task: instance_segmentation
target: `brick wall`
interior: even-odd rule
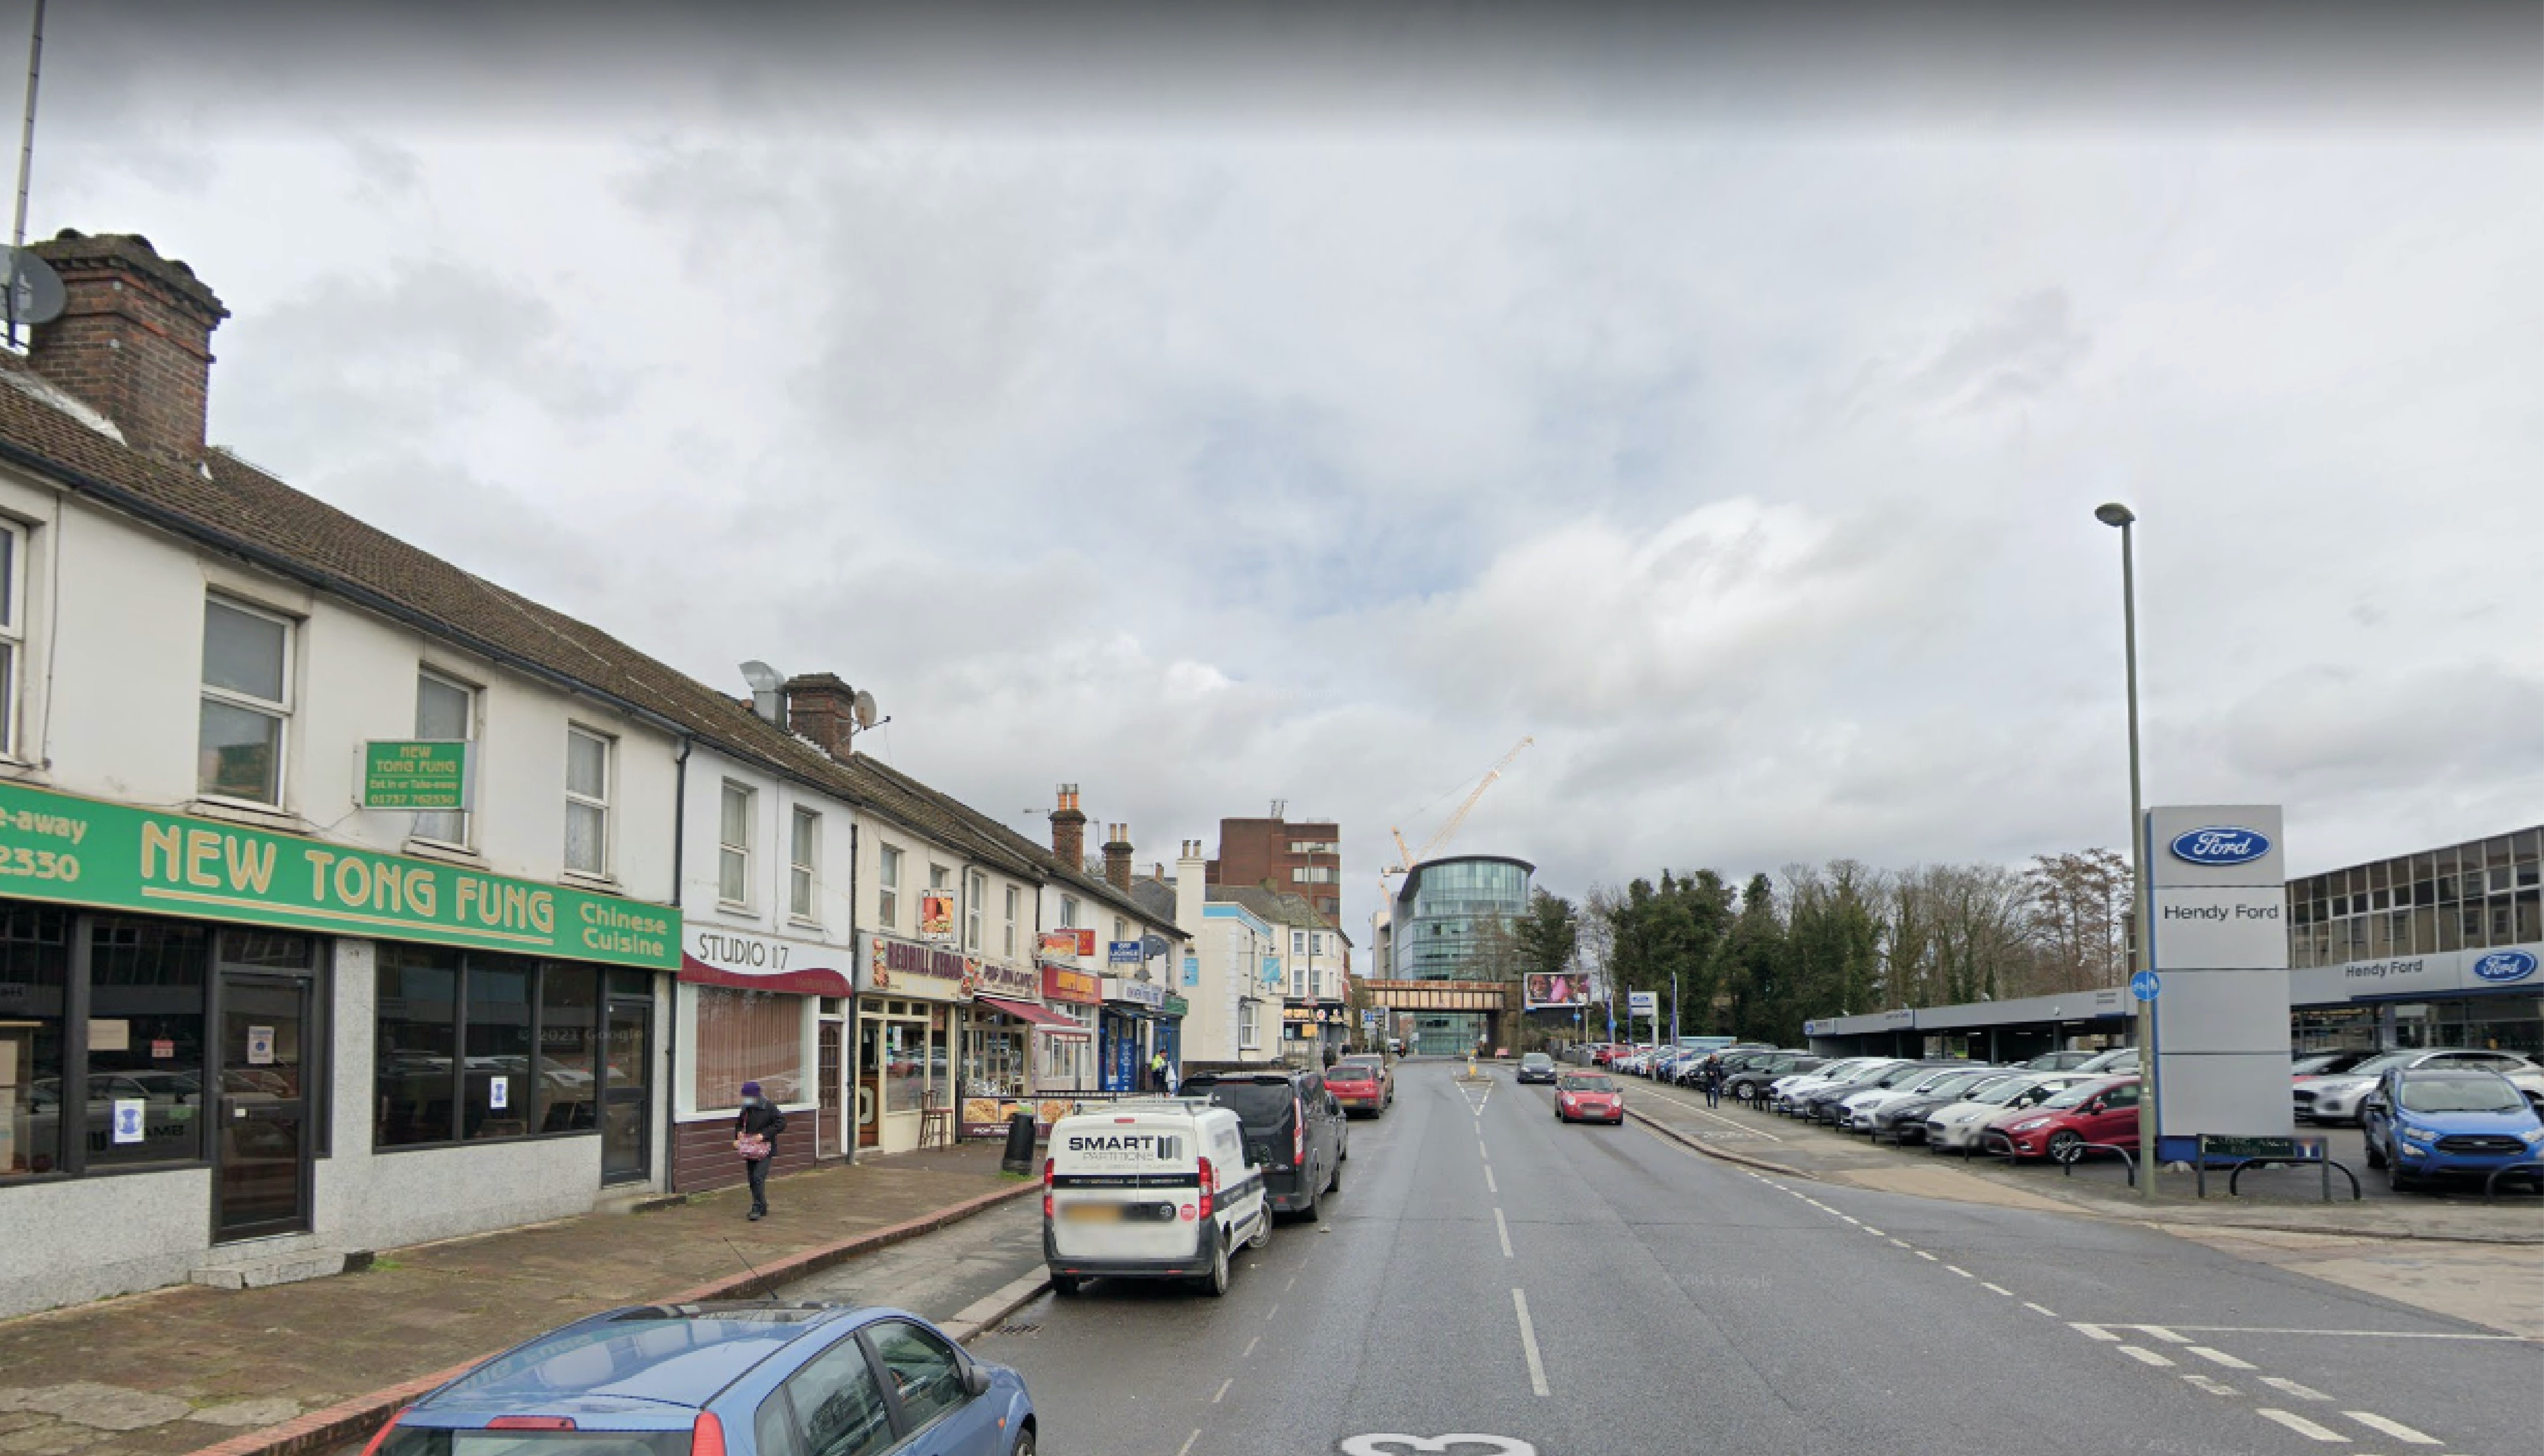
[[[210,363],[209,337],[227,311],[183,263],[161,258],[144,238],[124,234],[91,237],[67,231],[31,249],[54,268],[63,279],[67,303],[60,318],[34,328],[29,359],[38,372],[114,420],[134,447],[186,462],[199,460],[203,452]]]

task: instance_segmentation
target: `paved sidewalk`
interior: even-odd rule
[[[327,1448],[324,1430],[301,1428],[288,1448],[269,1428],[353,1400],[471,1362],[540,1331],[614,1305],[689,1297],[749,1297],[853,1255],[860,1236],[926,1227],[975,1203],[1031,1187],[998,1173],[999,1144],[980,1143],[797,1174],[771,1183],[769,1218],[746,1222],[747,1191],[727,1188],[643,1215],[600,1214],[383,1253],[369,1270],[297,1284],[235,1292],[187,1285],[0,1323],[0,1453],[172,1456],[217,1445],[225,1452]]]

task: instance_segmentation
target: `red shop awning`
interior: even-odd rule
[[[1056,1014],[1039,1005],[987,996],[977,996],[976,1002],[1041,1028],[1084,1035],[1091,1035],[1088,1029],[1073,1020]]]
[[[676,979],[682,982],[745,990],[844,998],[854,993],[845,972],[831,968],[810,968],[766,974],[744,973],[716,967],[684,954]]]

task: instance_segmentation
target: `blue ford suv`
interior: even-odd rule
[[[2398,1189],[2422,1180],[2447,1174],[2487,1175],[2502,1167],[2544,1159],[2544,1122],[2514,1085],[2498,1073],[2464,1068],[2424,1066],[2387,1069],[2360,1108],[2369,1168],[2386,1170],[2391,1186]]]
[[[372,1438],[366,1456],[464,1456],[517,1452],[532,1456],[864,1456],[893,1449],[942,1456],[1033,1456],[1038,1423],[1022,1379],[1011,1369],[975,1360],[927,1321],[896,1309],[750,1302],[633,1307],[597,1315],[536,1338],[421,1398]]]

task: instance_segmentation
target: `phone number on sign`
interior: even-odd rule
[[[0,876],[25,878],[71,882],[80,879],[81,867],[76,855],[22,848],[0,848]]]

